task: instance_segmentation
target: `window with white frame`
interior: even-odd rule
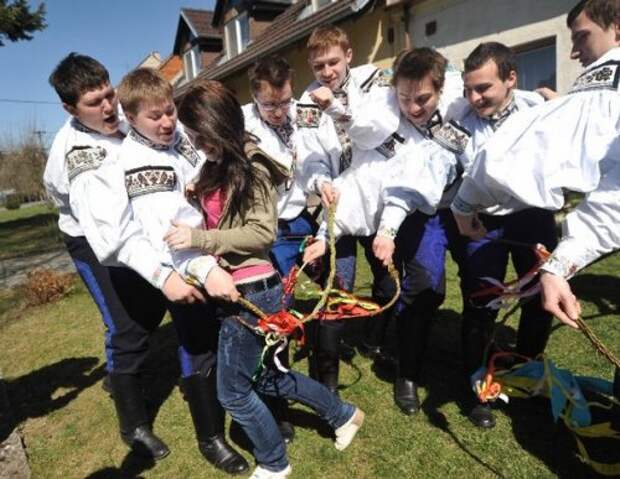
[[[556,91],[556,37],[552,37],[513,48],[517,56],[518,78],[518,88],[531,91],[541,87],[548,87]]]
[[[231,58],[239,54],[246,48],[250,41],[250,27],[247,12],[243,12],[230,21],[224,26],[227,58]]]
[[[189,50],[185,52],[183,56],[183,60],[184,72],[186,80],[189,81],[196,77],[202,68],[201,54],[199,46],[195,45]]]

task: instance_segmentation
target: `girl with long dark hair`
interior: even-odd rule
[[[241,295],[269,315],[281,309],[282,282],[269,260],[269,250],[275,238],[277,223],[277,184],[286,178],[275,161],[262,152],[245,132],[242,110],[233,93],[218,82],[206,81],[188,90],[179,107],[179,117],[196,146],[208,156],[194,187],[194,193],[204,213],[206,230],[199,230],[175,224],[165,238],[171,248],[199,248],[219,258],[219,264],[231,274],[220,286],[218,297],[233,301],[214,306],[214,312],[222,321],[219,338],[217,375],[218,397],[223,406],[242,427],[254,445],[253,453],[258,464],[252,478],[283,478],[290,474],[291,468],[287,460],[284,442],[271,413],[257,393],[298,401],[312,408],[335,429],[337,449],[342,450],[348,446],[363,422],[364,414],[360,409],[343,402],[323,385],[295,371],[283,372],[268,364],[258,378],[254,378],[264,345],[263,338],[255,334],[247,325],[256,325],[259,318],[233,302]]]

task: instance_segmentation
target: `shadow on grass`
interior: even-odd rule
[[[149,341],[150,346],[149,355],[142,376],[142,381],[149,414],[153,423],[161,407],[171,394],[177,384],[180,373],[177,356],[178,343],[172,322],[167,322],[156,329],[152,334]],[[140,456],[129,450],[119,467],[112,466],[106,467],[94,472],[86,477],[90,479],[103,479],[140,478],[142,473],[154,467],[156,463],[151,459]],[[187,421],[188,427],[192,427],[189,409],[184,409],[186,415],[183,420]]]
[[[56,213],[43,213],[34,216],[12,220],[0,223],[0,257],[7,259],[18,256],[24,256],[52,251],[63,248],[61,237],[56,225],[58,217]]]
[[[448,403],[456,403],[463,415],[468,414],[473,404],[473,395],[470,391],[464,378],[461,360],[461,315],[452,310],[440,309],[433,319],[422,375],[421,383],[426,388],[427,396],[421,406],[422,410],[432,425],[450,436],[456,445],[473,460],[497,477],[504,477],[503,474],[470,449],[453,431],[447,418],[439,408]],[[505,337],[510,335],[510,331],[499,330],[498,336]]]
[[[603,274],[597,274],[587,273],[577,275],[570,281],[571,287],[578,299],[593,303],[598,311],[598,313],[595,317],[616,314],[620,311],[620,277]]]
[[[153,468],[156,464],[154,460],[142,457],[137,455],[132,452],[129,452],[124,459],[120,467],[108,467],[101,469],[86,476],[86,479],[126,479],[130,478],[134,479],[143,479],[142,473]]]
[[[509,407],[505,407],[506,414],[510,416],[515,438],[524,450],[543,461],[551,471],[559,477],[577,478],[609,477],[599,475],[589,466],[581,461],[577,455],[578,449],[572,432],[560,421],[554,424],[549,401],[544,398],[516,399],[512,398]],[[620,307],[620,277],[604,274],[587,273],[578,275],[570,281],[574,293],[580,300],[591,303],[598,312],[583,318],[588,321],[613,314],[618,314]],[[591,438],[583,440],[592,460],[603,463],[620,462],[617,440]],[[618,421],[618,417],[613,418],[612,414],[618,414],[618,410],[604,411],[593,409],[593,423],[601,422]],[[558,322],[553,326],[553,331],[565,326]]]
[[[94,357],[83,357],[81,358],[67,358],[50,365],[45,366],[20,377],[6,381],[7,390],[11,409],[7,419],[2,421],[0,425],[0,442],[7,438],[11,431],[18,425],[27,419],[45,416],[64,407],[76,398],[84,390],[103,378],[105,374],[104,365],[94,368],[100,360]],[[58,389],[69,390],[55,398],[55,394]]]

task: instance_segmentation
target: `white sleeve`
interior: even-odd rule
[[[71,209],[78,219],[88,242],[100,262],[104,264],[122,263],[134,270],[154,286],[161,289],[173,268],[162,264],[160,255],[142,231],[138,223],[133,218],[124,183],[124,171],[117,162],[109,162],[94,171],[82,173],[74,178],[71,183]]]
[[[566,278],[570,277],[578,271],[604,255],[620,248],[620,165],[617,165],[603,177],[597,189],[589,194],[578,206],[575,210],[568,214],[563,225],[563,237],[551,257],[543,267],[543,269]]]
[[[450,206],[451,210],[457,214],[469,216],[479,211],[498,205],[504,205],[511,201],[510,195],[500,189],[494,190],[487,184],[478,181],[473,177],[466,173]]]
[[[340,152],[333,148],[326,147],[319,136],[327,130],[326,126],[334,127],[331,122],[323,128],[315,127],[300,127],[298,133],[296,147],[299,162],[302,166],[301,182],[302,186],[306,192],[320,195],[320,186],[325,182],[332,182],[340,160]]]
[[[394,237],[406,216],[418,209],[427,214],[433,214],[439,204],[445,188],[456,177],[456,158],[454,154],[431,141],[425,141],[421,143],[408,145],[400,150],[394,158],[390,160],[389,176],[386,180],[382,193],[385,206],[382,212],[378,234],[389,237]]]
[[[64,145],[60,144],[60,140],[56,139],[53,143],[49,153],[43,177],[43,183],[48,194],[57,206],[60,206],[57,199],[62,193],[66,194],[68,193],[59,191],[60,177],[62,169],[62,165],[64,165]]]
[[[392,87],[376,86],[351,103],[347,111],[337,99],[323,112],[330,116],[334,122],[340,121],[352,142],[356,147],[362,150],[371,150],[383,144],[398,128],[400,120],[400,112],[395,93]]]
[[[503,205],[507,198],[514,198],[525,204],[542,208],[557,209],[563,206],[563,189],[585,192],[593,191],[600,182],[600,164],[604,158],[610,158],[610,151],[619,152],[618,126],[620,115],[620,105],[617,94],[603,94],[594,92],[568,95],[513,114],[476,154],[475,160],[453,204],[453,209],[466,210],[477,205],[488,206],[491,200]]]

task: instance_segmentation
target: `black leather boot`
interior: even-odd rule
[[[476,426],[480,428],[487,429],[493,428],[496,423],[494,415],[489,404],[487,403],[479,403],[473,407],[468,417],[471,422]]]
[[[416,414],[420,408],[420,404],[417,390],[417,386],[415,382],[403,377],[397,377],[394,383],[393,390],[394,402],[404,414],[409,415]]]
[[[462,323],[462,338],[463,358],[466,386],[471,392],[470,381],[471,375],[479,368],[483,365],[485,351],[491,338],[494,326],[493,320],[484,320],[472,319],[465,316]],[[489,404],[482,404],[472,398],[473,405],[468,417],[475,426],[482,428],[493,428],[495,425],[495,418]]]
[[[342,326],[341,324],[327,322],[320,325],[318,335],[318,344],[314,352],[316,355],[316,370],[317,380],[326,386],[333,393],[338,394],[338,386],[339,366],[340,358],[339,349]]]
[[[188,404],[197,437],[199,450],[208,462],[220,469],[230,474],[239,474],[249,470],[248,462],[226,441],[224,434],[224,410],[217,399],[216,388],[216,376],[214,370],[210,370],[206,377],[198,373],[181,379],[181,385],[184,397]]]
[[[434,311],[429,308],[423,309],[414,305],[407,305],[396,315],[398,358],[398,378],[405,378],[415,382],[419,382],[423,362],[427,347],[432,315]]]
[[[359,348],[361,354],[366,357],[374,359],[380,355],[382,351],[384,343],[389,318],[391,317],[392,312],[392,308],[374,317],[369,317],[364,320],[364,335]]]
[[[109,374],[109,383],[119,422],[121,438],[136,454],[156,460],[162,459],[171,452],[163,441],[153,434],[149,422],[139,377],[135,375],[123,374]]]

